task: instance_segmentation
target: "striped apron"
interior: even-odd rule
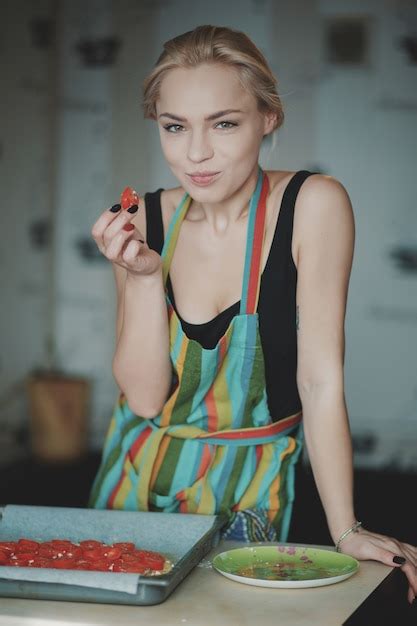
[[[207,349],[186,336],[166,291],[170,336],[170,355],[173,372],[173,383],[170,394],[160,414],[152,419],[142,418],[131,411],[123,393],[119,395],[105,440],[100,467],[93,483],[88,506],[95,508],[206,514],[226,513],[229,520],[222,537],[246,540],[287,540],[294,496],[294,467],[302,446],[301,412],[272,421],[268,407],[257,307],[260,287],[262,252],[265,230],[266,202],[269,189],[268,177],[259,165],[257,183],[249,205],[246,251],[240,310],[214,348]],[[164,286],[167,278],[181,224],[193,199],[185,193],[173,216],[162,251]]]

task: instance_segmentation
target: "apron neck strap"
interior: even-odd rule
[[[256,187],[250,201],[248,219],[248,224],[244,270],[240,308],[240,314],[252,314],[256,312],[258,302],[261,277],[261,268],[266,210],[266,201],[269,190],[269,182],[267,176],[258,164],[258,175]],[[163,282],[165,286],[182,222],[192,201],[191,196],[185,192],[174,214],[169,227],[161,254],[163,262]]]
[[[182,198],[176,210],[170,223],[161,254],[163,262],[163,283],[165,287],[172,259],[176,245],[180,230],[181,224],[191,203],[192,199],[187,192],[185,193]]]
[[[269,181],[267,175],[263,172],[262,168],[258,165],[258,175],[257,184],[249,206],[248,227],[242,293],[240,309],[240,314],[252,314],[256,313],[259,296],[261,273],[262,252],[263,248],[266,212],[266,201],[269,190]]]

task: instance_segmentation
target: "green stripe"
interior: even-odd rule
[[[185,357],[186,366],[183,371],[182,377],[180,383],[180,389],[174,406],[172,412],[170,420],[170,425],[186,424],[189,417],[192,412],[195,391],[199,386],[201,379],[201,349],[196,342],[189,341]]]
[[[279,473],[280,475],[280,485],[278,494],[279,508],[276,515],[272,520],[272,524],[276,530],[278,537],[280,532],[283,513],[288,503],[287,492],[287,474],[289,465],[291,460],[292,454],[289,454],[284,460],[281,464]]]
[[[235,489],[239,480],[240,480],[242,471],[246,460],[246,456],[250,449],[245,446],[241,446],[243,447],[238,449],[231,473],[219,508],[219,512],[226,512],[230,513],[230,507],[234,500]]]
[[[97,475],[95,479],[92,491],[89,498],[88,506],[93,507],[102,486],[102,484],[108,473],[111,470],[118,460],[122,452],[122,443],[126,435],[134,428],[139,425],[143,424],[143,418],[137,417],[127,424],[126,424],[124,428],[120,431],[118,443],[108,455],[106,459],[103,458]],[[116,429],[112,436],[117,436],[117,431]],[[111,423],[115,421],[115,417],[113,417]],[[108,430],[110,431],[110,426]]]
[[[177,465],[185,440],[172,438],[169,444],[157,475],[156,480],[151,491],[160,495],[169,495],[174,474],[174,469]]]
[[[249,386],[251,393],[247,393],[245,389],[241,391],[246,394],[246,399],[243,419],[242,428],[251,427],[253,426],[253,408],[262,400],[264,393],[265,380],[264,375],[264,364],[263,359],[257,359],[255,358],[253,362]],[[259,333],[257,342],[259,343]]]

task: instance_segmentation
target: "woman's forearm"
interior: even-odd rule
[[[316,484],[325,512],[331,536],[335,542],[345,530],[355,522],[353,488],[353,468],[351,439],[346,405],[343,390],[330,386],[323,385],[309,391],[302,397],[304,432],[309,457]]]
[[[123,304],[117,344],[113,362],[113,373],[120,388],[125,394],[128,404],[133,412],[144,417],[154,417],[158,415],[168,395],[171,384],[172,374],[169,350],[169,335],[168,318],[161,272],[155,274],[135,277],[127,276],[124,283]]]

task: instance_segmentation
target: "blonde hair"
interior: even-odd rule
[[[156,119],[156,102],[159,98],[161,81],[170,70],[178,68],[193,68],[205,63],[212,63],[221,64],[232,67],[237,71],[237,75],[244,89],[253,94],[258,104],[258,110],[263,113],[272,111],[277,117],[272,133],[283,125],[284,115],[280,97],[277,92],[277,81],[262,53],[245,33],[230,28],[210,25],[201,25],[164,43],[162,52],[152,70],[143,82],[143,100],[142,105],[145,119]]]

